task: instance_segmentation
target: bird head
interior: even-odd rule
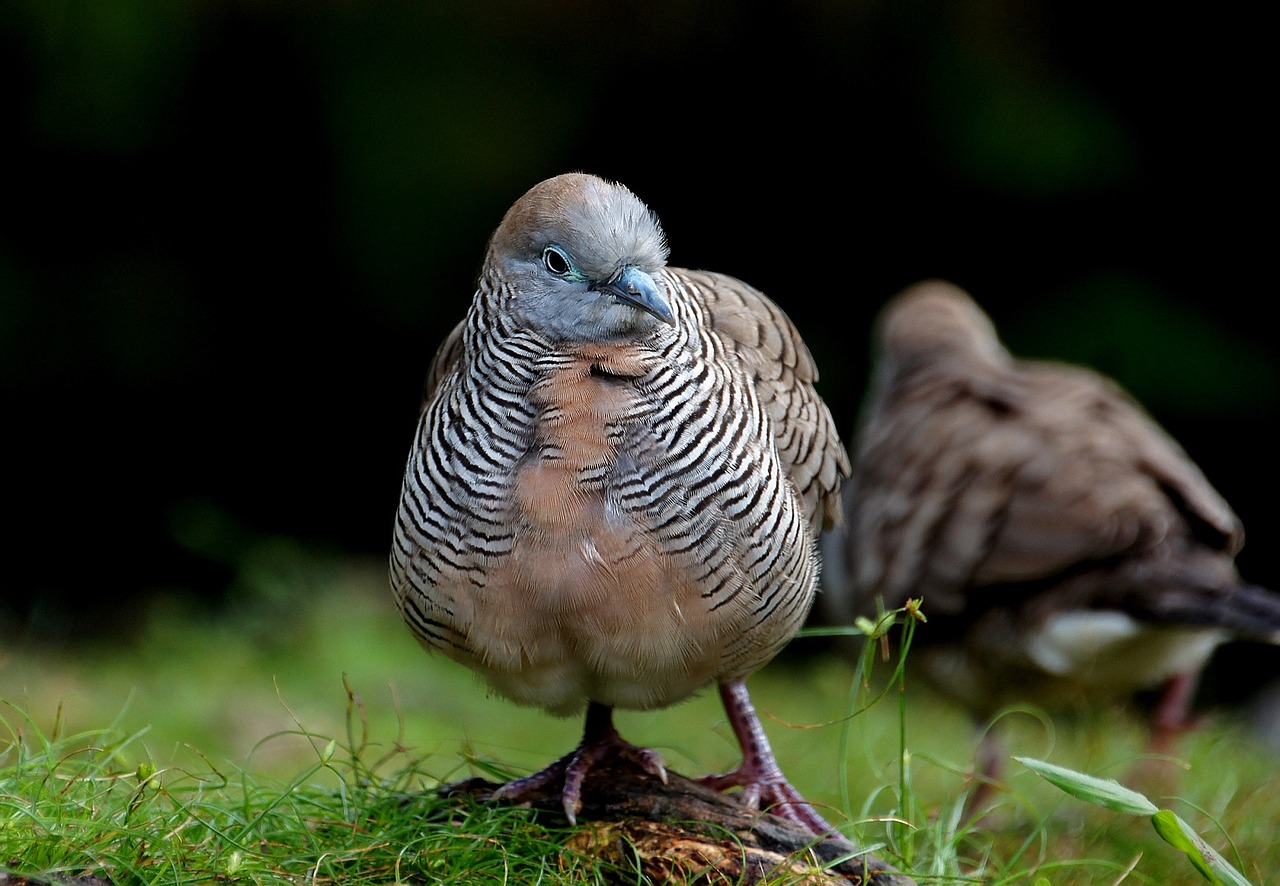
[[[882,360],[895,366],[907,366],[957,353],[964,353],[996,363],[1007,362],[1009,354],[999,340],[991,320],[966,291],[947,281],[932,278],[910,286],[890,300],[878,317],[875,335],[877,348]]]
[[[572,173],[553,177],[533,187],[512,206],[491,238],[485,271],[500,283],[503,309],[512,311],[517,321],[557,341],[639,340],[676,321],[668,292],[658,277],[668,258],[665,239],[656,216],[632,192],[622,186],[588,174]]]

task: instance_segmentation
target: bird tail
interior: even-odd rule
[[[1135,616],[1150,622],[1174,625],[1197,625],[1222,628],[1240,639],[1280,646],[1280,594],[1267,588],[1242,582],[1226,585],[1187,581],[1161,581],[1156,585],[1137,586],[1131,590],[1122,607]]]

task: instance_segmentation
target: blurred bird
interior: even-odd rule
[[[888,303],[875,323],[872,377],[853,441],[853,474],[842,490],[845,524],[822,538],[825,566],[817,619],[842,624],[919,598],[928,621],[915,630],[907,665],[983,723],[1004,706],[1028,702],[1048,710],[1083,701],[1123,701],[1143,690],[1162,687],[1153,716],[1151,748],[1162,753],[1189,723],[1192,694],[1202,668],[1218,645],[1234,638],[1274,643],[1280,640],[1280,595],[1242,581],[1234,561],[1244,541],[1240,520],[1185,452],[1118,384],[1084,367],[1015,359],[999,341],[991,320],[962,289],[932,279],[910,287]],[[992,778],[999,771],[997,737],[986,731],[980,751],[981,769]]]
[[[701,779],[718,790],[741,786],[744,799],[824,835],[833,829],[789,783],[776,762],[743,682],[775,656],[803,624],[818,584],[817,534],[839,519],[838,487],[850,464],[829,412],[815,390],[818,369],[794,325],[774,303],[749,285],[725,275],[667,267],[667,245],[656,216],[625,186],[576,172],[545,180],[516,201],[491,237],[470,311],[440,347],[428,372],[424,404],[406,466],[390,561],[390,580],[403,617],[421,643],[475,670],[501,695],[561,716],[587,711],[579,747],[544,770],[501,786],[495,796],[517,801],[558,785],[566,816],[574,821],[590,769],[610,753],[629,758],[665,781],[663,762],[655,752],[630,745],[613,729],[612,710],[668,707],[715,683],[744,756],[735,771]]]

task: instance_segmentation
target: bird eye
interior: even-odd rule
[[[544,251],[542,257],[544,265],[552,274],[562,277],[567,276],[572,272],[572,266],[566,254],[559,248],[555,246],[548,246]]]

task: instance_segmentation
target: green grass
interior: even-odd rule
[[[564,835],[536,826],[524,811],[477,806],[460,813],[418,793],[429,779],[412,756],[398,748],[366,760],[370,748],[307,736],[317,744],[314,759],[287,780],[208,760],[158,769],[149,762],[135,763],[140,736],[116,725],[97,731],[46,737],[21,718],[5,761],[2,845],[8,864],[25,872],[50,872],[69,876],[100,872],[117,883],[277,883],[540,882],[599,883],[605,874],[601,867],[558,851]]]
[[[27,646],[0,648],[0,865],[20,874],[97,872],[119,883],[592,883],[609,881],[610,871],[561,850],[565,834],[539,825],[524,811],[481,806],[463,813],[443,807],[431,793],[441,783],[498,769],[522,773],[540,767],[575,744],[581,725],[491,697],[467,670],[419,649],[393,611],[381,564],[336,563],[285,548],[266,558],[239,587],[236,605],[215,613],[173,598],[142,614],[133,641],[56,651]],[[817,639],[801,639],[749,684],[776,751],[791,780],[849,835],[926,883],[1053,884],[1169,884],[1206,882],[1144,817],[1122,814],[1067,794],[1024,765],[1010,760],[996,810],[978,825],[960,818],[976,736],[961,713],[913,685],[900,693],[890,667],[877,667],[865,681]],[[1280,882],[1280,774],[1276,761],[1223,718],[1212,718],[1181,745],[1176,785],[1143,789],[1159,807],[1171,810],[1256,886]],[[1122,714],[1055,724],[1033,711],[1004,717],[1009,753],[1120,781],[1142,757],[1142,729]],[[713,691],[652,713],[621,712],[617,724],[627,739],[660,750],[671,768],[688,776],[723,770],[737,763],[737,750]]]

